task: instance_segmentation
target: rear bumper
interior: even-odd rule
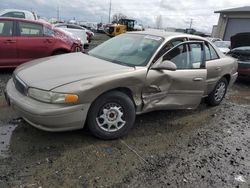
[[[238,70],[239,74],[239,79],[246,80],[250,81],[250,68],[242,69],[239,68]]]
[[[23,95],[16,90],[12,78],[8,83],[6,89],[6,97],[10,104],[13,109],[26,121],[33,126],[39,129],[52,132],[72,130],[79,129],[83,128],[87,115],[88,110],[90,105],[86,104],[73,105],[73,106],[54,104],[43,103],[35,100],[29,97]]]

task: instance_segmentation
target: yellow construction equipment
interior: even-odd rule
[[[121,19],[117,22],[119,23],[116,23],[106,28],[105,32],[108,36],[113,37],[114,37],[123,33],[130,31],[140,31],[144,29],[140,28],[135,28],[135,25],[136,21],[132,19]]]

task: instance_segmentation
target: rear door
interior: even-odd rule
[[[219,80],[221,77],[222,72],[224,64],[220,58],[215,50],[212,45],[207,42],[205,43],[206,61],[207,75],[208,73],[207,78],[207,89],[205,93],[208,94],[212,92],[216,84]]]
[[[52,55],[54,42],[55,42],[53,37],[52,36],[48,36],[44,34],[45,29],[43,25],[41,24],[31,22],[19,21],[18,24],[19,35],[17,41],[17,46],[19,61],[19,63],[30,61],[30,60],[44,57]]]
[[[205,67],[205,63],[204,42],[190,42],[192,41],[179,44],[173,48],[164,55],[156,62],[161,61],[168,60],[173,62],[177,67],[177,71],[163,70],[162,71],[150,69],[149,70],[146,80],[146,85],[143,90],[142,95],[144,103],[144,111],[158,110],[163,109],[179,109],[194,108],[199,105],[204,94],[206,83],[207,71]]]
[[[10,67],[15,65],[17,60],[17,46],[15,34],[14,25],[15,22],[14,21],[6,20],[0,20],[0,67]]]

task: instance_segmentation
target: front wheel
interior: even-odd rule
[[[219,80],[214,89],[209,95],[207,99],[208,103],[212,106],[216,106],[220,104],[223,99],[225,95],[227,90],[228,82],[226,79],[227,78],[223,78]]]
[[[131,99],[125,94],[118,91],[114,91],[104,94],[94,101],[90,108],[88,115],[87,123],[90,130],[93,135],[99,138],[104,139],[115,139],[125,135],[132,127],[134,123],[135,119],[135,108],[133,103]]]

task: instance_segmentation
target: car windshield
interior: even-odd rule
[[[111,39],[95,48],[88,53],[89,55],[115,63],[130,66],[145,66],[150,58],[162,42],[163,38],[156,36],[136,34],[125,34],[118,36]]]
[[[216,44],[214,45],[220,48],[230,48],[230,41],[217,41],[213,43]]]

